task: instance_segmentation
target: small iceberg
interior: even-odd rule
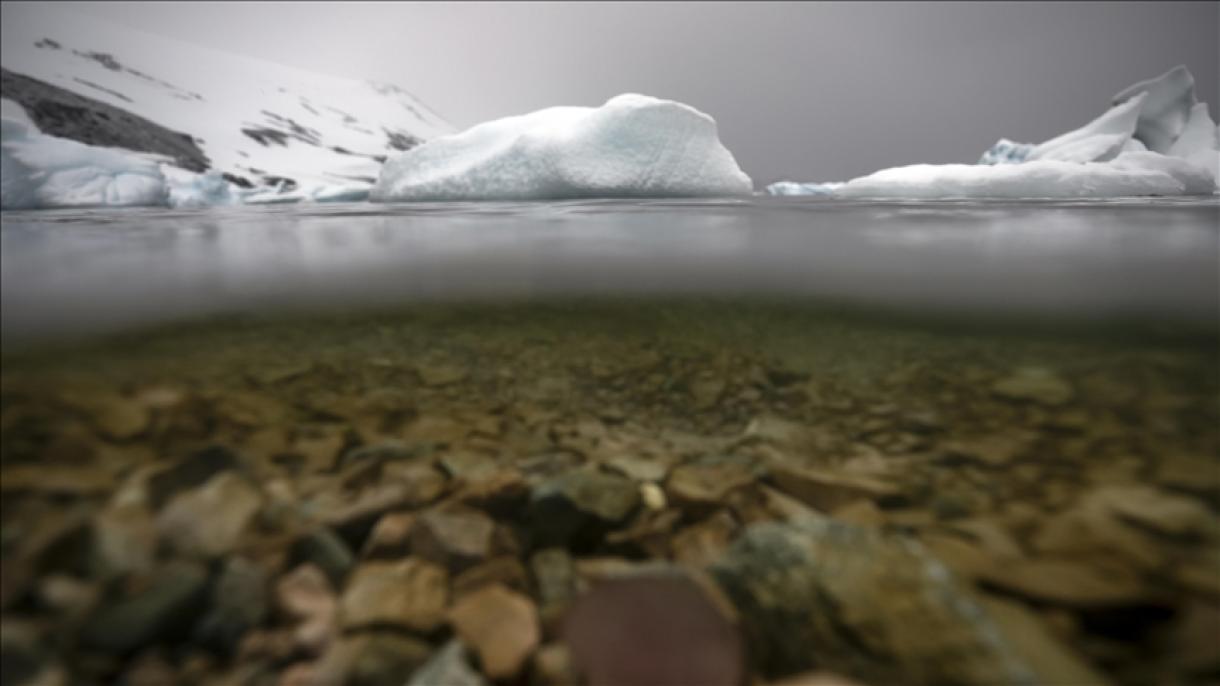
[[[119,149],[93,146],[62,138],[42,134],[20,105],[6,98],[0,104],[0,209],[64,208],[115,206],[166,206],[169,201],[169,190],[157,157]]]
[[[730,196],[751,194],[752,182],[719,139],[715,119],[685,104],[636,94],[625,94],[612,98],[600,107],[555,107],[483,123],[458,134],[436,138],[386,161],[369,196],[372,201],[526,200],[605,197]]]
[[[1196,101],[1193,76],[1180,65],[1158,77],[1134,84],[1113,98],[1110,109],[1086,125],[1039,144],[1015,142],[1004,137],[984,153],[977,164],[917,164],[886,169],[840,184],[806,184],[782,181],[767,187],[771,195],[826,195],[856,198],[1093,198],[1143,196],[1209,195],[1215,193],[1220,179],[1220,132],[1209,114],[1207,105]]]

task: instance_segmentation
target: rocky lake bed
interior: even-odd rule
[[[287,686],[741,684],[1206,684],[1220,680],[1220,375],[1215,332],[1026,330],[928,324],[776,304],[579,303],[568,305],[429,307],[375,314],[223,320],[87,342],[6,351],[0,391],[0,619],[4,686],[73,684]]]

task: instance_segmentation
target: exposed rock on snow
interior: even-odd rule
[[[198,173],[209,169],[250,180],[256,187],[275,188],[278,178],[295,178],[301,200],[349,199],[360,195],[350,188],[355,183],[371,185],[385,157],[436,136],[452,132],[454,128],[408,92],[396,86],[313,73],[160,37],[48,6],[4,4],[0,60],[5,70],[2,93],[26,107],[42,132],[86,143],[167,155],[175,165]]]
[[[33,78],[0,68],[0,95],[20,105],[37,129],[45,134],[77,141],[88,145],[110,147],[163,155],[171,159],[174,165],[193,172],[202,172],[208,169],[210,161],[190,135],[168,129],[149,120],[91,97],[87,97]]]
[[[711,196],[749,194],[753,184],[718,138],[716,123],[710,116],[681,103],[631,93],[614,97],[600,107],[554,107],[481,124],[459,134],[435,139],[387,161],[369,198],[376,201],[446,200],[522,200],[585,197]]]
[[[168,190],[165,179],[155,159],[118,149],[97,147],[42,134],[35,126],[17,104],[6,101],[0,125],[0,207],[7,209],[164,205],[168,204]]]

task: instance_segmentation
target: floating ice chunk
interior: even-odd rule
[[[1152,79],[1139,82],[1125,89],[1115,96],[1112,101],[1116,105],[1127,101],[1141,94],[1146,94],[1146,100],[1142,105],[1134,135],[1146,145],[1150,151],[1167,153],[1186,125],[1196,101],[1193,77],[1185,66],[1179,65],[1164,74]]]
[[[0,208],[11,209],[118,206],[167,205],[168,185],[155,159],[120,149],[96,147],[40,133],[27,116],[14,114],[14,104],[5,105],[0,124]]]
[[[1220,185],[1220,130],[1210,116],[1207,103],[1196,103],[1192,108],[1187,122],[1179,136],[1169,150],[1170,155],[1184,159],[1207,169]]]
[[[684,104],[632,93],[614,97],[600,107],[554,107],[481,124],[461,133],[434,139],[386,161],[369,198],[374,201],[454,200],[521,200],[586,197],[710,196],[750,194],[753,184],[718,138],[716,124],[712,117]]]
[[[311,191],[310,197],[313,201],[322,203],[331,202],[361,202],[367,200],[371,189],[371,184],[346,184],[342,185],[328,185],[320,186]]]
[[[1135,132],[1141,109],[1148,95],[1140,93],[1114,107],[1084,126],[1034,146],[1025,161],[1044,160],[1057,160],[1082,163],[1109,160],[1118,156]]]
[[[997,164],[1007,164],[1024,162],[1034,148],[1034,144],[1016,142],[1002,137],[980,157],[978,164],[992,165]]]
[[[835,190],[844,184],[839,182],[825,183],[803,183],[788,181],[779,181],[766,186],[766,193],[775,196],[832,196]]]
[[[198,208],[231,205],[237,202],[237,198],[234,194],[230,184],[219,171],[213,170],[199,174],[168,165],[162,165],[162,172],[166,177],[169,188],[169,206],[176,208]]]
[[[1110,162],[1075,163],[1056,160],[1041,160],[1009,165],[923,164],[886,169],[850,181],[835,191],[836,197],[941,199],[950,198],[1081,198],[1143,196],[1171,196],[1213,193],[1214,183],[1208,171],[1185,160],[1149,152],[1122,153]]]

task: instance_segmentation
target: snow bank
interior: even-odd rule
[[[611,99],[600,107],[554,107],[481,124],[461,133],[432,140],[386,161],[369,198],[375,201],[462,200],[514,200],[622,196],[711,196],[749,194],[753,184],[718,138],[716,123],[711,117],[685,104],[627,93]]]
[[[978,164],[912,165],[882,170],[840,185],[781,182],[768,187],[767,192],[777,195],[803,194],[825,195],[828,188],[834,197],[873,198],[1070,198],[1148,196],[1207,195],[1214,193],[1220,180],[1220,134],[1205,103],[1196,103],[1193,76],[1181,65],[1160,76],[1128,87],[1113,99],[1111,108],[1084,126],[1036,145],[1001,139],[982,155]]]
[[[157,160],[124,150],[97,147],[40,133],[17,104],[10,101],[5,102],[0,122],[0,209],[167,205],[169,196],[166,180]]]

